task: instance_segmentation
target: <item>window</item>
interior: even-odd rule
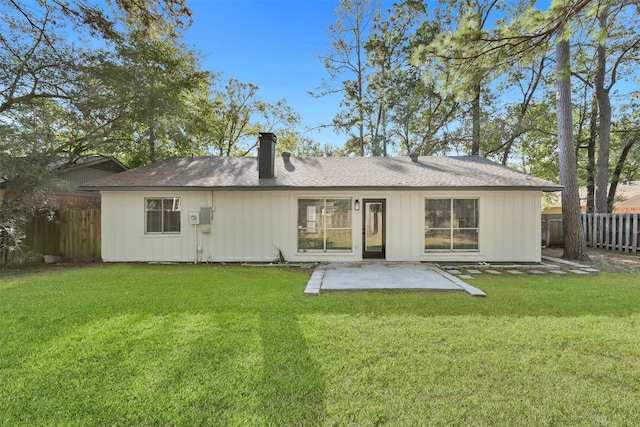
[[[321,199],[298,199],[298,252],[305,252],[310,251],[321,252],[340,251],[349,253],[352,249],[352,199]]]
[[[425,251],[478,251],[478,199],[425,199]]]
[[[145,201],[145,233],[180,233],[181,205],[181,198],[147,198]]]

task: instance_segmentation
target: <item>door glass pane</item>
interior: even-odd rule
[[[383,204],[380,202],[366,202],[364,207],[365,211],[365,251],[370,252],[382,252],[383,248]]]

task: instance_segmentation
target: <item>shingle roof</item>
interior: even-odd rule
[[[508,168],[483,158],[473,156],[469,157],[419,157],[416,163],[408,157],[293,157],[287,163],[280,157],[275,158],[275,178],[259,180],[256,157],[177,157],[155,164],[134,169],[85,184],[83,188],[101,190],[182,189],[212,189],[221,190],[244,189],[248,190],[269,189],[275,190],[292,189],[482,189],[514,189],[552,191],[561,190],[560,185]]]

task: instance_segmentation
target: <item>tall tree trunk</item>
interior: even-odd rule
[[[631,136],[627,141],[616,164],[615,169],[611,178],[611,184],[608,195],[607,200],[608,208],[611,212],[613,209],[613,205],[617,188],[623,168],[629,153],[635,144],[637,140]]]
[[[364,82],[363,74],[362,57],[362,51],[360,35],[358,32],[356,40],[357,56],[357,69],[358,91],[358,107],[359,123],[358,127],[359,133],[360,157],[364,157],[364,121],[365,117],[364,110],[363,94],[364,90],[363,86]]]
[[[480,101],[481,97],[481,86],[479,83],[475,83],[472,88],[474,97],[472,101],[472,142],[471,155],[475,156],[479,155],[480,151],[480,132],[481,110],[481,105]]]
[[[562,204],[564,242],[564,251],[563,258],[571,260],[578,260],[583,257],[582,242],[581,211],[580,211],[577,166],[573,133],[573,126],[570,72],[570,44],[568,39],[557,42],[556,47],[556,89],[557,111],[558,140],[560,171],[560,178],[563,189],[561,194]],[[560,28],[557,34],[561,37],[565,28]]]
[[[152,124],[149,128],[149,138],[148,142],[149,148],[149,157],[150,163],[155,163],[156,161],[156,139],[155,130],[153,125]]]
[[[605,40],[599,41],[597,51],[598,65],[595,78],[595,91],[599,109],[599,141],[597,165],[597,172],[595,198],[595,211],[598,213],[609,213],[607,201],[608,192],[610,149],[611,109],[609,90],[604,87],[604,82],[606,71],[606,49]],[[605,31],[607,24],[609,9],[606,0],[600,10],[598,17],[601,31]]]
[[[587,176],[587,213],[595,213],[595,191],[596,185],[595,181],[596,177],[596,166],[595,162],[598,121],[598,107],[597,100],[593,99],[590,122],[590,129],[589,140],[587,148],[587,157],[588,159],[586,168]]]

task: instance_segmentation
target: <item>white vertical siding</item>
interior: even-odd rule
[[[296,222],[294,201],[290,192],[214,192],[214,199],[215,209],[213,221],[213,252],[210,257],[216,261],[271,261],[275,259],[278,248],[282,250],[287,258],[292,254],[291,240],[295,229]]]
[[[275,259],[278,247],[289,261],[313,261],[362,260],[362,210],[353,212],[353,251],[349,253],[298,253],[297,248],[297,198],[320,197],[347,197],[355,199],[386,199],[386,259],[392,261],[540,262],[540,192],[422,192],[414,191],[368,192],[223,191],[137,192],[102,192],[102,256],[105,261],[164,261],[193,262],[197,255],[198,261],[271,261]],[[424,200],[429,197],[466,197],[479,199],[479,252],[424,252]],[[148,235],[144,233],[144,197],[182,197],[181,232],[176,235]],[[195,230],[188,220],[188,213],[206,206],[215,208],[211,225],[200,225]],[[210,233],[201,233],[204,227],[210,227]]]
[[[423,252],[424,208],[424,203],[418,192],[396,192],[387,195],[387,221],[386,250],[387,260],[392,261],[419,261]]]

